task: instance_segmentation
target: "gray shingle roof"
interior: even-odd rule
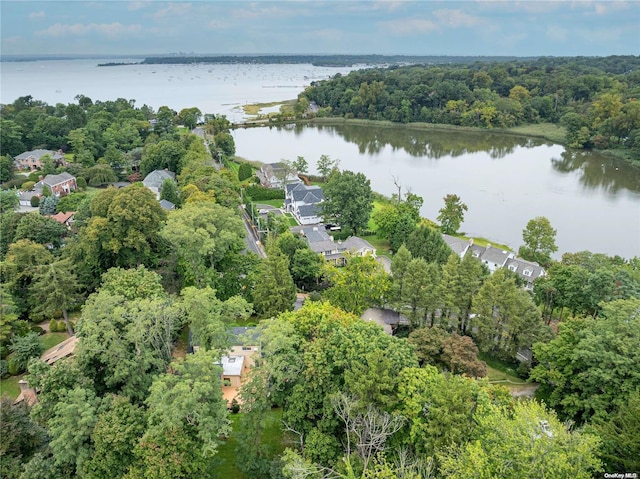
[[[14,158],[17,160],[26,159],[32,157],[40,160],[42,156],[46,155],[50,155],[54,160],[64,158],[64,156],[56,151],[51,150],[39,149],[35,149],[37,150],[28,151],[20,154]]]
[[[231,338],[231,345],[259,345],[260,341],[260,335],[256,327],[232,327],[229,331]]]
[[[159,201],[160,207],[166,210],[171,210],[175,209],[175,204],[165,199],[163,199]]]
[[[320,241],[330,241],[331,237],[326,232],[323,227],[318,228],[310,227],[305,228],[301,228],[301,232],[307,240],[308,243],[312,243]]]
[[[373,249],[371,250],[375,251],[375,249],[369,242],[359,237],[355,236],[351,236],[341,244],[348,250],[353,250],[357,251],[364,248]]]
[[[459,238],[445,234],[441,235],[447,244],[456,254],[461,255],[466,251],[470,244],[469,241]]]
[[[298,213],[299,217],[305,217],[320,216],[321,210],[318,204],[303,204],[298,209]]]
[[[307,186],[301,183],[299,183],[296,188],[291,189],[294,201],[298,202],[303,201],[306,203],[317,203],[324,200],[324,193],[321,187],[315,186]]]
[[[175,173],[167,170],[154,170],[145,177],[143,181],[143,185],[148,188],[152,187],[157,188],[161,188],[162,184],[165,179],[175,179]]]
[[[513,258],[506,261],[505,267],[517,273],[521,277],[527,281],[531,282],[543,274],[544,274],[544,270],[538,263],[534,262],[527,261],[523,259],[519,258]],[[525,274],[525,271],[531,273],[529,274]]]
[[[49,174],[43,179],[43,183],[51,187],[75,178],[75,177],[70,174],[66,172],[63,172],[59,174]]]
[[[502,266],[509,257],[511,253],[507,251],[488,245],[485,250],[481,257],[481,261],[488,261]]]

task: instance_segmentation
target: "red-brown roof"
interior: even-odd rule
[[[59,222],[59,223],[66,224],[68,220],[74,216],[76,212],[69,212],[63,213],[65,212],[60,212],[55,215],[51,216],[51,218]]]

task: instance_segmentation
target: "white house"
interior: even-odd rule
[[[486,265],[491,273],[495,272],[497,269],[505,266],[507,260],[515,258],[514,253],[494,247],[490,244],[484,247],[473,244],[470,246],[471,254],[476,258]]]
[[[282,188],[289,183],[299,183],[300,181],[297,170],[293,169],[286,171],[282,163],[278,162],[277,163],[263,164],[257,174],[260,179],[263,186],[270,188]]]
[[[300,233],[307,241],[311,250],[323,256],[327,261],[331,261],[338,265],[345,264],[345,258],[344,253],[349,252],[351,255],[358,256],[372,255],[375,259],[376,255],[376,250],[370,243],[363,239],[355,236],[352,236],[343,241],[340,240],[336,241],[321,227],[315,227],[311,228],[301,228]]]
[[[285,186],[285,209],[293,214],[301,225],[306,225],[317,224],[322,222],[321,208],[320,204],[324,199],[324,191],[318,186],[307,186],[302,183],[290,183]]]
[[[538,263],[529,261],[516,257],[517,258],[508,259],[505,265],[505,267],[511,271],[516,273],[526,282],[525,289],[529,290],[533,290],[533,282],[538,278],[546,275],[545,271]]]
[[[162,183],[167,179],[175,180],[175,173],[174,173],[165,169],[163,170],[155,170],[148,174],[144,179],[142,183],[145,187],[149,189],[155,194],[157,199],[161,198],[160,197],[160,192],[162,187]]]

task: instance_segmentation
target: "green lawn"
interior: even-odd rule
[[[242,414],[230,414],[232,432],[229,437],[220,447],[214,461],[214,477],[222,479],[251,479],[239,470],[236,465],[236,461],[239,459],[236,454],[237,440],[236,435],[233,431],[237,426]],[[267,412],[266,425],[262,437],[263,442],[274,456],[281,453],[284,449],[283,438],[283,433],[281,424],[282,412],[279,408]]]
[[[17,382],[22,379],[23,375],[17,376],[12,376],[6,379],[0,380],[0,396],[6,395],[12,399],[17,398],[20,393],[20,388]]]
[[[490,382],[507,382],[513,384],[526,384],[526,382],[517,376],[514,365],[505,362],[492,357],[485,353],[480,353],[479,358],[487,364],[487,376]]]
[[[287,218],[289,222],[289,225],[293,227],[294,226],[298,226],[299,224],[297,220],[295,219],[291,213],[286,213],[285,215]]]
[[[67,333],[63,332],[56,332],[52,333],[48,333],[39,337],[40,341],[43,346],[45,351],[64,341],[69,337]]]
[[[282,208],[284,204],[284,199],[275,199],[273,200],[262,200],[256,201],[253,203],[258,204],[262,204],[271,206],[277,208]]]

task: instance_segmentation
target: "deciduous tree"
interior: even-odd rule
[[[528,222],[523,232],[523,239],[524,245],[520,247],[518,254],[524,259],[537,262],[546,267],[551,261],[551,254],[557,251],[558,249],[555,243],[555,239],[557,231],[552,227],[550,221],[545,217],[536,217]]]
[[[290,273],[288,261],[285,255],[275,246],[267,246],[267,257],[260,265],[256,274],[255,285],[253,292],[253,303],[257,313],[264,317],[272,317],[282,312],[291,310],[296,299],[296,288]]]
[[[324,189],[325,201],[321,203],[325,221],[332,219],[343,227],[356,234],[362,229],[366,228],[373,205],[373,194],[369,181],[364,174],[346,170],[332,175]]]
[[[462,202],[459,196],[453,194],[449,194],[444,197],[444,207],[440,209],[437,219],[441,224],[441,229],[444,234],[455,234],[458,230],[464,219],[464,214],[468,209],[467,205]]]

